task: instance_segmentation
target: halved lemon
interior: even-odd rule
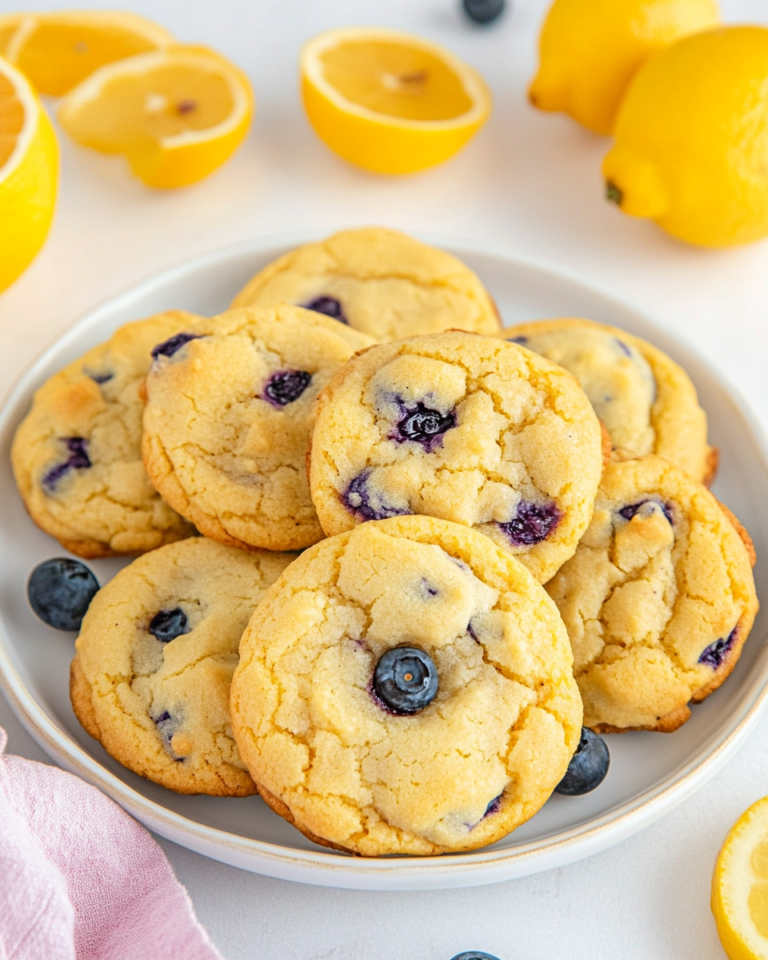
[[[63,95],[99,68],[107,64],[172,43],[175,37],[157,23],[134,14],[115,11],[66,11],[56,13],[28,15],[22,18],[17,28],[7,41],[6,57],[25,74],[39,93],[57,96]]]
[[[718,857],[713,877],[711,903],[720,939],[729,960],[768,960],[768,796],[751,806],[738,820],[728,835]]]
[[[388,174],[404,174],[418,171],[445,161],[459,151],[487,120],[491,109],[491,95],[480,74],[444,48],[407,33],[379,28],[348,28],[328,31],[313,38],[303,48],[300,60],[302,93],[306,113],[316,133],[338,156],[367,170]]]
[[[32,87],[20,72],[0,56],[0,291],[6,289],[29,265],[42,247],[51,225],[55,207],[58,178],[58,147],[53,128]]]
[[[150,186],[164,188],[180,187],[200,180],[222,165],[239,145],[248,130],[254,107],[253,93],[247,77],[232,63],[213,51],[199,46],[173,45],[102,67],[72,91],[60,104],[58,117],[64,130],[79,143],[105,153],[119,153],[125,155],[134,173]]]

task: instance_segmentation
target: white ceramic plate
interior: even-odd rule
[[[646,826],[700,787],[730,756],[754,724],[766,696],[768,654],[765,642],[767,612],[761,613],[735,672],[724,686],[694,710],[692,719],[674,735],[635,733],[609,738],[612,760],[609,776],[595,792],[580,798],[553,797],[533,819],[501,842],[479,851],[431,858],[356,859],[317,847],[273,813],[258,798],[236,799],[178,796],[123,769],[79,727],[68,699],[68,669],[73,650],[72,637],[43,626],[30,611],[25,600],[25,581],[33,565],[63,550],[29,521],[16,492],[9,464],[9,449],[14,429],[28,409],[32,390],[56,370],[108,336],[119,324],[169,308],[184,308],[207,316],[221,311],[253,272],[297,243],[315,238],[304,235],[248,244],[208,255],[167,271],[110,300],[78,323],[25,374],[0,412],[0,501],[5,506],[0,516],[0,681],[22,723],[53,760],[101,788],[146,826],[181,845],[234,866],[280,878],[329,886],[387,890],[430,889],[488,884],[559,866],[604,849]],[[550,316],[579,315],[614,324],[654,341],[690,372],[710,419],[712,441],[721,448],[722,468],[714,492],[735,511],[753,534],[758,555],[768,552],[766,441],[759,426],[702,360],[631,307],[550,266],[513,259],[470,244],[443,244],[478,272],[496,300],[506,324]],[[91,564],[103,584],[125,563],[112,559]],[[767,596],[768,564],[757,567],[758,595]]]

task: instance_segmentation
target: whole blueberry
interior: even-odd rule
[[[457,418],[455,409],[444,414],[419,402],[415,407],[406,410],[404,416],[398,421],[395,432],[391,438],[399,442],[410,441],[417,442],[429,450],[442,443],[442,434],[456,426]]]
[[[277,371],[270,377],[264,389],[263,398],[273,406],[279,408],[287,405],[298,399],[310,384],[312,377],[309,372],[297,370]]]
[[[33,611],[46,624],[56,629],[68,631],[80,630],[81,623],[91,601],[99,589],[98,581],[90,569],[80,562],[69,558],[53,558],[41,563],[32,570],[27,583],[27,597]]]
[[[601,784],[607,774],[610,762],[609,751],[604,739],[589,729],[583,727],[579,743],[564,776],[555,789],[556,793],[571,796],[585,795]]]
[[[472,951],[466,951],[459,954],[452,958],[452,960],[499,960],[494,956],[484,952],[471,950]]]
[[[155,615],[149,625],[149,632],[164,644],[190,631],[186,614],[179,606],[171,610],[162,610]]]
[[[518,505],[515,517],[509,521],[498,524],[514,546],[528,546],[540,543],[555,529],[562,516],[561,512],[554,503],[539,504],[523,500]]]
[[[416,647],[404,646],[389,649],[382,655],[376,666],[373,679],[373,689],[376,695],[391,712],[398,715],[411,715],[419,712],[429,705],[437,694],[438,686],[438,677],[436,665],[427,653]]]
[[[505,0],[462,0],[464,10],[469,17],[475,22],[483,24],[489,23],[497,19],[501,14],[505,7]]]

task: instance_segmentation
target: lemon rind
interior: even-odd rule
[[[199,131],[189,131],[160,139],[156,142],[164,149],[175,149],[219,138],[237,128],[249,114],[253,100],[244,80],[241,81],[234,68],[225,69],[224,61],[213,52],[209,55],[177,46],[150,51],[108,64],[98,69],[66,95],[60,106],[59,113],[63,119],[66,113],[73,111],[98,98],[104,83],[115,76],[139,75],[172,59],[176,62],[205,68],[210,72],[225,79],[233,96],[233,109],[225,120],[218,124]]]
[[[7,181],[19,166],[27,152],[38,129],[41,108],[32,87],[23,75],[11,65],[7,63],[0,56],[0,71],[12,84],[22,104],[25,115],[25,123],[18,137],[14,149],[5,165],[0,170],[0,185]]]
[[[326,31],[314,37],[302,47],[300,58],[301,69],[307,79],[340,110],[377,123],[415,130],[449,130],[480,122],[488,115],[491,104],[491,93],[477,71],[445,48],[406,32],[386,28],[349,27]],[[465,92],[473,104],[469,110],[446,120],[414,120],[396,117],[370,110],[343,97],[325,78],[320,62],[320,54],[342,42],[356,39],[365,40],[390,40],[419,48],[430,53],[447,64],[459,79]]]

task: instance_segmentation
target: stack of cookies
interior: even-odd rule
[[[19,489],[34,521],[81,558],[142,554],[97,593],[83,621],[71,673],[71,701],[82,726],[125,766],[175,791],[235,797],[258,792],[274,810],[320,844],[363,855],[432,854],[473,849],[496,841],[534,815],[562,780],[588,726],[592,731],[675,730],[732,671],[757,613],[751,540],[736,518],[707,491],[718,461],[707,441],[706,419],[688,375],[658,348],[619,330],[582,319],[541,321],[502,331],[494,303],[476,276],[454,257],[390,230],[350,230],[293,251],[256,274],[226,313],[207,319],[176,310],[128,325],[43,385],[16,436],[12,458]]]

